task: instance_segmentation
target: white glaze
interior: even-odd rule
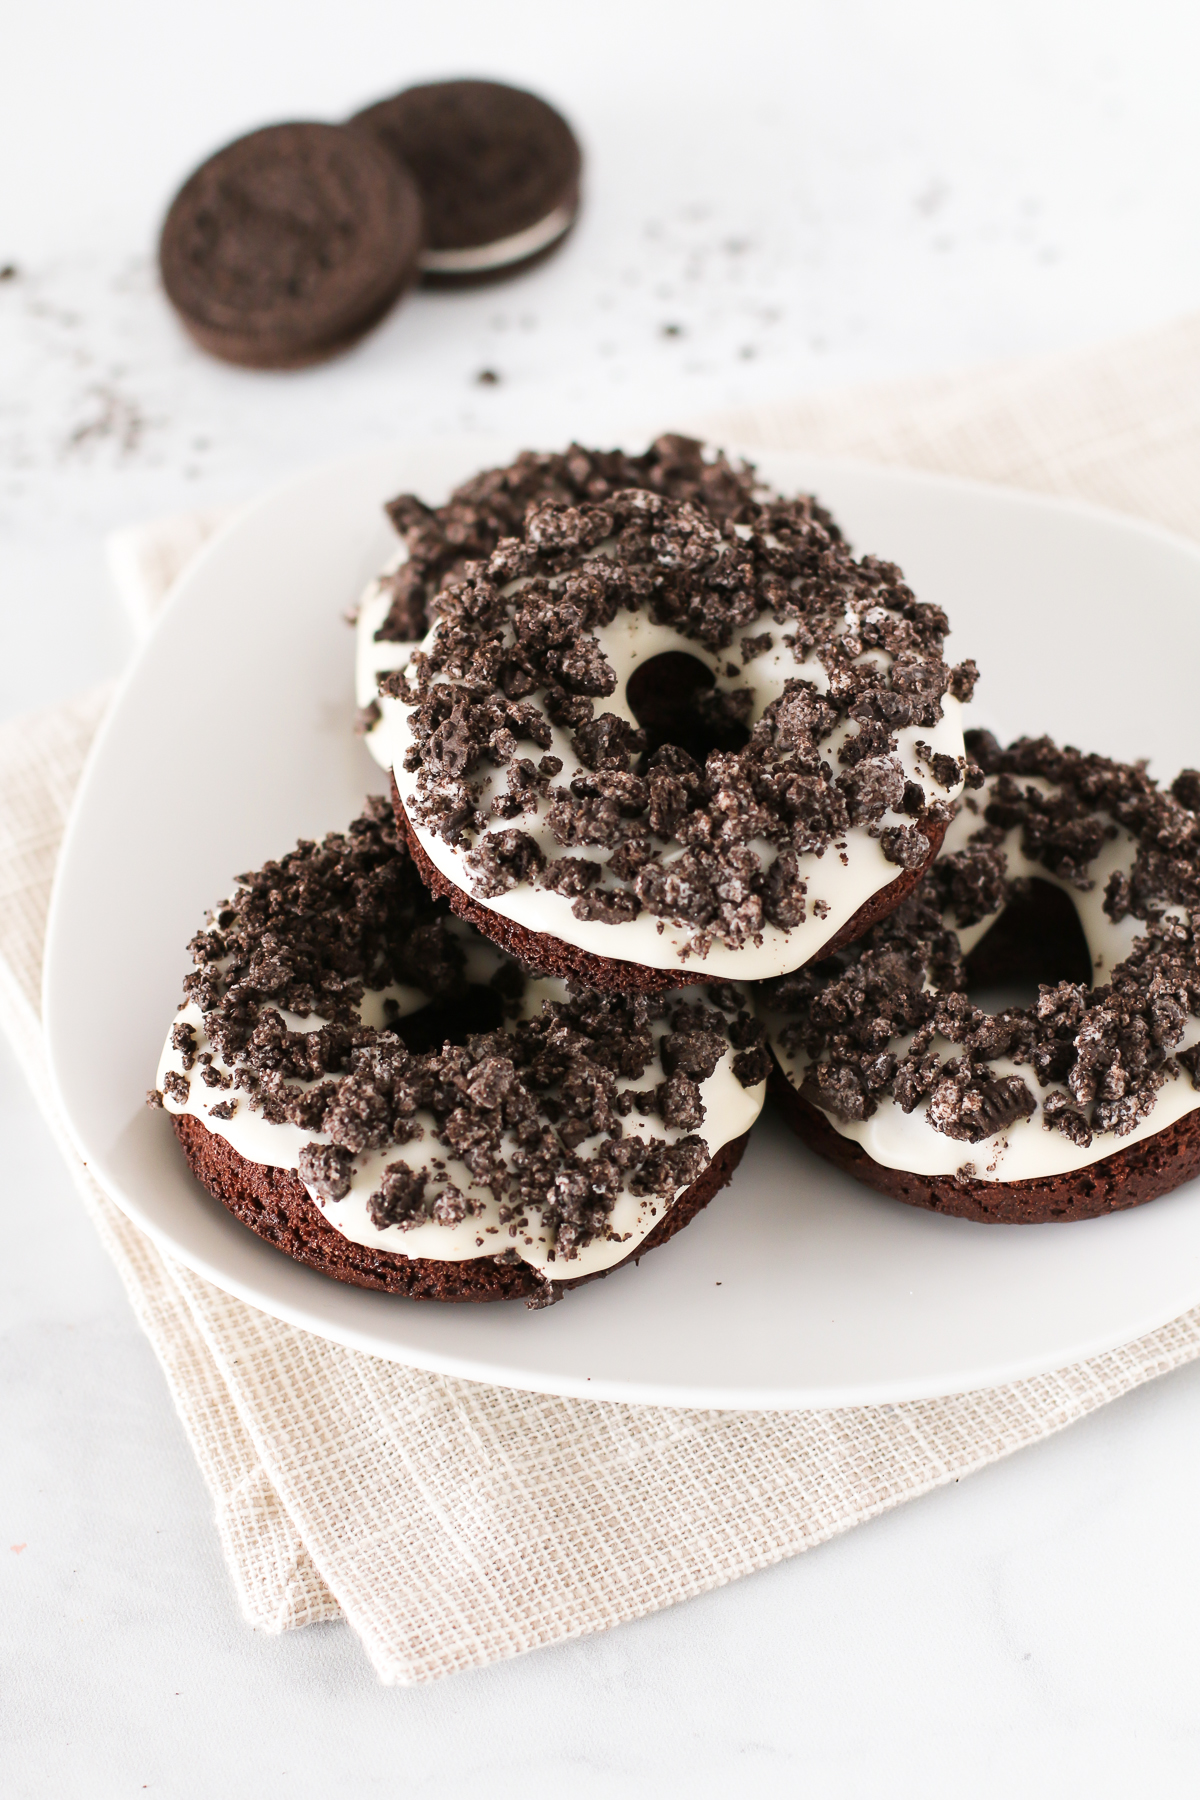
[[[693,930],[644,912],[632,920],[614,924],[576,919],[571,899],[526,881],[497,897],[478,896],[462,850],[450,846],[415,818],[418,775],[403,770],[412,708],[400,699],[379,695],[375,673],[405,667],[415,645],[375,643],[374,635],[386,614],[390,600],[377,581],[368,588],[359,613],[357,661],[359,705],[379,704],[381,717],[366,739],[373,757],[392,773],[421,846],[439,871],[488,909],[531,930],[546,933],[590,953],[664,970],[700,960],[705,974],[721,979],[758,980],[787,972],[815,956],[864,904],[902,872],[885,857],[877,839],[864,827],[851,828],[838,844],[800,859],[800,873],[808,884],[805,920],[788,932],[767,923],[757,939],[734,949],[718,939],[697,955]],[[782,641],[786,628],[761,617],[739,635],[727,651],[715,652],[640,612],[624,612],[593,632],[617,677],[615,691],[597,702],[597,709],[637,723],[626,699],[626,684],[637,665],[666,651],[681,650],[711,668],[717,689],[755,688],[752,726],[793,677],[808,680],[820,691],[828,690],[827,672],[815,656],[798,663]],[[917,739],[957,759],[963,753],[961,705],[947,694],[937,726],[904,728],[897,735],[897,755],[907,780],[920,782],[929,798],[954,800],[962,784],[940,789],[915,751]],[[531,836],[549,860],[564,853],[544,821],[550,802],[542,799],[534,810],[517,819],[489,821],[488,831],[501,831],[515,825]],[[565,786],[581,768],[569,731],[553,725],[551,752],[564,763],[556,782]],[[485,769],[472,778],[481,781],[481,808],[506,787],[508,770]],[[772,647],[741,665],[741,643],[770,631]],[[828,760],[855,727],[843,719],[822,749]],[[883,651],[869,650],[857,660],[886,668],[892,659]],[[888,812],[877,829],[912,823],[904,814]],[[763,840],[751,846],[767,865],[776,852]],[[589,845],[585,854],[603,862],[606,853]],[[725,674],[728,663],[739,664],[736,676]]]
[[[367,710],[378,698],[378,676],[403,668],[416,645],[412,642],[375,641],[375,633],[382,625],[390,609],[392,596],[385,584],[385,578],[407,561],[407,547],[401,546],[365,590],[356,618],[355,667],[355,694],[358,707]],[[366,740],[369,751],[380,765],[389,768],[376,728],[367,733]]]
[[[928,1176],[952,1175],[969,1164],[975,1179],[1010,1182],[1073,1173],[1160,1132],[1200,1106],[1200,1094],[1185,1073],[1167,1077],[1149,1114],[1124,1135],[1094,1131],[1089,1146],[1074,1145],[1062,1132],[1045,1125],[1043,1108],[1051,1093],[1070,1094],[1062,1082],[1041,1087],[1029,1065],[995,1057],[986,1065],[997,1076],[1019,1075],[1037,1102],[1035,1113],[972,1145],[935,1130],[921,1105],[908,1114],[889,1096],[884,1096],[869,1120],[849,1121],[821,1109],[829,1124],[842,1136],[855,1140],[879,1165]],[[1019,826],[1005,836],[1008,878],[1032,877],[1059,887],[1072,901],[1086,939],[1098,986],[1105,983],[1114,967],[1127,957],[1145,926],[1131,915],[1116,923],[1103,910],[1105,889],[1114,870],[1131,868],[1136,852],[1135,838],[1120,826],[1087,869],[1091,887],[1082,891],[1024,854]],[[810,1059],[786,1053],[778,1036],[788,1021],[759,1004],[758,1011],[767,1026],[771,1049],[794,1087],[802,1086]],[[978,826],[986,795],[977,799],[978,814],[964,802],[948,829],[943,854],[962,850]],[[999,916],[998,912],[960,930],[952,916],[946,917],[967,954]],[[1200,1019],[1188,1018],[1176,1050],[1200,1043]],[[929,1048],[944,1061],[961,1054],[961,1048],[938,1036]],[[1022,785],[1053,793],[1053,784],[1041,778],[1022,777]],[[903,1039],[890,1048],[902,1055],[909,1043]]]
[[[436,1139],[433,1115],[419,1111],[414,1118],[425,1129],[423,1138],[357,1157],[348,1195],[340,1201],[327,1201],[305,1188],[330,1225],[350,1240],[395,1254],[456,1263],[511,1250],[537,1270],[562,1281],[609,1268],[629,1254],[649,1234],[670,1204],[665,1199],[618,1194],[607,1230],[568,1259],[555,1258],[550,1236],[533,1212],[527,1231],[501,1224],[498,1203]],[[168,1031],[155,1082],[161,1092],[166,1075],[175,1070],[191,1082],[184,1104],[164,1095],[166,1111],[193,1115],[250,1162],[296,1171],[304,1144],[330,1142],[329,1135],[290,1124],[270,1124],[236,1085],[236,1072],[215,1052],[212,1067],[232,1076],[235,1084],[227,1090],[204,1085],[198,1062],[188,1072],[171,1040],[176,1023],[192,1025],[197,1053],[211,1052],[200,1007],[191,1002],[180,1009]],[[453,1227],[429,1221],[412,1228],[375,1226],[367,1209],[386,1167],[401,1160],[418,1168],[430,1155],[445,1159],[445,1176],[431,1179],[427,1192],[433,1197],[448,1182],[480,1206],[479,1212]],[[764,1105],[765,1083],[746,1090],[732,1073],[730,1049],[700,1088],[705,1115],[700,1131],[710,1156],[749,1129]],[[365,1023],[381,1023],[384,998],[395,998],[402,1015],[419,1010],[428,998],[417,989],[395,987],[367,994],[359,1013]],[[468,951],[467,980],[485,983],[504,958],[474,932],[460,925],[459,932]],[[625,1132],[674,1142],[688,1133],[633,1112],[624,1122]],[[563,1000],[566,986],[552,979],[528,983],[522,1008],[526,1017],[538,1015],[543,999]],[[656,1057],[640,1079],[619,1081],[620,1089],[651,1090],[664,1076]],[[288,1029],[317,1029],[325,1022],[316,1016],[301,1019],[280,1010]],[[230,1119],[212,1118],[211,1108],[233,1098],[238,1105]],[[585,1160],[606,1141],[601,1134],[576,1147]],[[656,1039],[668,1029],[665,1019],[652,1024]]]
[[[425,249],[420,253],[419,266],[423,272],[451,274],[481,273],[504,268],[519,262],[550,246],[566,232],[575,217],[576,204],[560,205],[539,221],[521,231],[484,245],[453,249]]]

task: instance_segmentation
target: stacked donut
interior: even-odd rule
[[[702,980],[757,980],[787,972],[857,936],[919,881],[945,831],[965,773],[960,705],[973,687],[974,665],[950,669],[941,656],[948,623],[940,610],[916,600],[892,565],[853,557],[833,522],[810,498],[781,499],[688,440],[663,439],[638,461],[587,456],[524,459],[502,476],[525,500],[520,530],[456,571],[440,586],[432,628],[417,650],[379,651],[408,629],[421,549],[436,562],[446,525],[402,503],[409,552],[368,596],[360,620],[360,672],[371,717],[368,744],[391,776],[397,815],[424,878],[459,913],[521,959],[606,989],[649,992]]]
[[[192,943],[195,966],[162,1054],[157,1090],[196,1174],[239,1218],[290,1254],[340,1279],[425,1299],[545,1301],[668,1240],[729,1180],[771,1082],[788,1120],[819,1154],[897,1198],[981,1220],[1075,1219],[1148,1200],[1192,1174],[1199,1160],[1200,968],[1192,918],[1200,906],[1200,776],[1186,773],[1164,794],[1143,770],[1025,740],[1006,750],[961,723],[977,672],[945,661],[946,616],[911,592],[893,564],[854,555],[831,516],[809,497],[784,497],[695,441],[668,436],[640,455],[572,448],[481,473],[438,508],[408,494],[387,508],[401,541],[357,617],[360,726],[392,789],[348,828],[247,876]],[[988,1000],[980,984],[1037,980],[1036,998]]]
[[[427,892],[383,802],[376,799],[350,828],[249,874],[190,945],[195,963],[161,1057],[157,1088],[195,1173],[244,1223],[297,1259],[345,1281],[422,1298],[478,1300],[523,1296],[538,1305],[671,1237],[730,1178],[764,1098],[767,1059],[744,992],[731,984],[693,986],[660,999],[576,989],[524,969]]]
[[[1200,1171],[1200,773],[1186,769],[1164,793],[1144,770],[1037,739],[1002,748],[985,732],[971,731],[969,786],[937,860],[917,888],[873,930],[820,965],[762,984],[756,1003],[772,1051],[774,1088],[795,1131],[814,1149],[861,1180],[912,1204],[981,1221],[1035,1222],[1086,1218],[1151,1201]],[[980,1006],[970,990],[1021,980],[1036,983],[1036,1000]]]

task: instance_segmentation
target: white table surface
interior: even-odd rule
[[[612,4],[405,5],[393,0],[209,0],[204,8],[113,0],[107,5],[8,9],[0,83],[0,261],[19,272],[0,284],[0,716],[24,711],[117,671],[131,643],[100,554],[105,531],[160,513],[233,503],[301,465],[388,439],[470,427],[542,441],[637,436],[732,402],[1078,346],[1200,306],[1200,110],[1195,106],[1196,14],[1183,0],[974,0]],[[0,1787],[6,1795],[508,1795],[795,1794],[890,1796],[1194,1793],[1199,1759],[1199,1368],[1163,1379],[1051,1441],[780,1568],[641,1623],[421,1691],[383,1690],[344,1626],[256,1636],[236,1616],[200,1480],[154,1364],[8,1051],[0,1051],[0,1132],[5,1254],[0,1265]],[[266,376],[225,369],[188,347],[155,290],[152,237],[165,199],[199,156],[237,131],[284,116],[336,116],[411,80],[467,71],[540,85],[576,119],[589,155],[588,210],[568,249],[540,271],[504,287],[410,299],[353,355],[306,375]]]

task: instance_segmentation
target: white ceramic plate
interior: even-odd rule
[[[51,907],[44,1011],[54,1076],[79,1149],[111,1197],[172,1256],[265,1311],[354,1348],[456,1375],[560,1394],[709,1408],[814,1407],[895,1401],[981,1387],[1060,1365],[1129,1339],[1200,1302],[1200,1193],[1189,1187],[1136,1211],[1072,1226],[988,1227],[935,1216],[880,1197],[829,1170],[766,1116],[732,1185],[668,1248],[540,1313],[516,1304],[464,1308],[417,1303],[342,1286],[290,1261],[241,1226],[190,1177],[165,1116],[142,1104],[187,964],[186,941],[236,873],[349,821],[381,777],[352,733],[352,637],[341,617],[393,542],[379,504],[405,487],[434,500],[476,468],[509,457],[509,446],[458,441],[363,456],[291,482],[231,524],[185,575],[133,669],[94,749],[68,830]],[[1200,759],[1193,695],[1200,652],[1200,552],[1185,542],[1119,517],[965,483],[770,453],[756,458],[767,477],[786,490],[813,489],[832,507],[857,546],[899,561],[919,595],[944,604],[954,624],[953,657],[975,656],[984,672],[976,713],[1002,733],[1043,732],[1130,760],[1152,749],[1159,774]]]

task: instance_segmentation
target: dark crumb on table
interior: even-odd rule
[[[493,369],[485,368],[476,375],[475,380],[478,385],[487,386],[499,385],[501,378],[500,374]]]

